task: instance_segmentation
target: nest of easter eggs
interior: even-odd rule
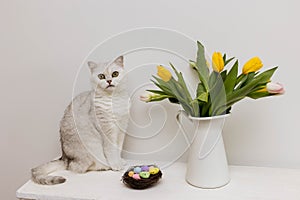
[[[129,187],[135,189],[145,189],[157,183],[162,176],[162,173],[160,169],[155,165],[144,165],[140,166],[133,166],[131,167],[123,174],[122,179],[123,183]]]

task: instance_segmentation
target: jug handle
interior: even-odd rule
[[[184,127],[180,119],[180,115],[182,114],[186,116],[185,117],[191,121],[192,123],[192,121],[189,117],[187,113],[183,110],[179,110],[177,113],[176,117],[176,121],[183,133],[183,135],[186,141],[189,146],[191,145],[191,141],[189,139],[187,135],[188,135],[187,132]]]

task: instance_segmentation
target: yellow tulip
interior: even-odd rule
[[[257,91],[256,92],[256,93],[267,92],[267,87],[265,87],[261,89]]]
[[[261,58],[255,57],[252,58],[244,64],[243,69],[243,74],[247,74],[251,72],[255,72],[262,68],[263,64],[261,60],[259,59]]]
[[[224,61],[221,53],[219,52],[214,52],[212,58],[212,66],[213,70],[217,72],[221,72],[224,68]]]
[[[167,82],[171,79],[172,75],[170,71],[163,67],[164,66],[159,65],[158,67],[157,65],[157,70],[158,70],[157,74],[163,81]]]

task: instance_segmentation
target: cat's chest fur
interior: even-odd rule
[[[95,93],[93,100],[95,111],[96,118],[97,118],[100,123],[112,123],[117,121],[121,121],[128,118],[129,110],[129,97],[127,93],[128,92],[123,91],[115,94],[106,94],[104,95],[100,93]]]

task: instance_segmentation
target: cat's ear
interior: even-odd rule
[[[123,67],[124,65],[123,60],[124,60],[123,56],[119,56],[119,57],[115,59],[114,63],[116,63],[118,65]]]
[[[91,73],[97,66],[97,64],[96,63],[92,61],[88,61],[88,65],[90,69]]]

